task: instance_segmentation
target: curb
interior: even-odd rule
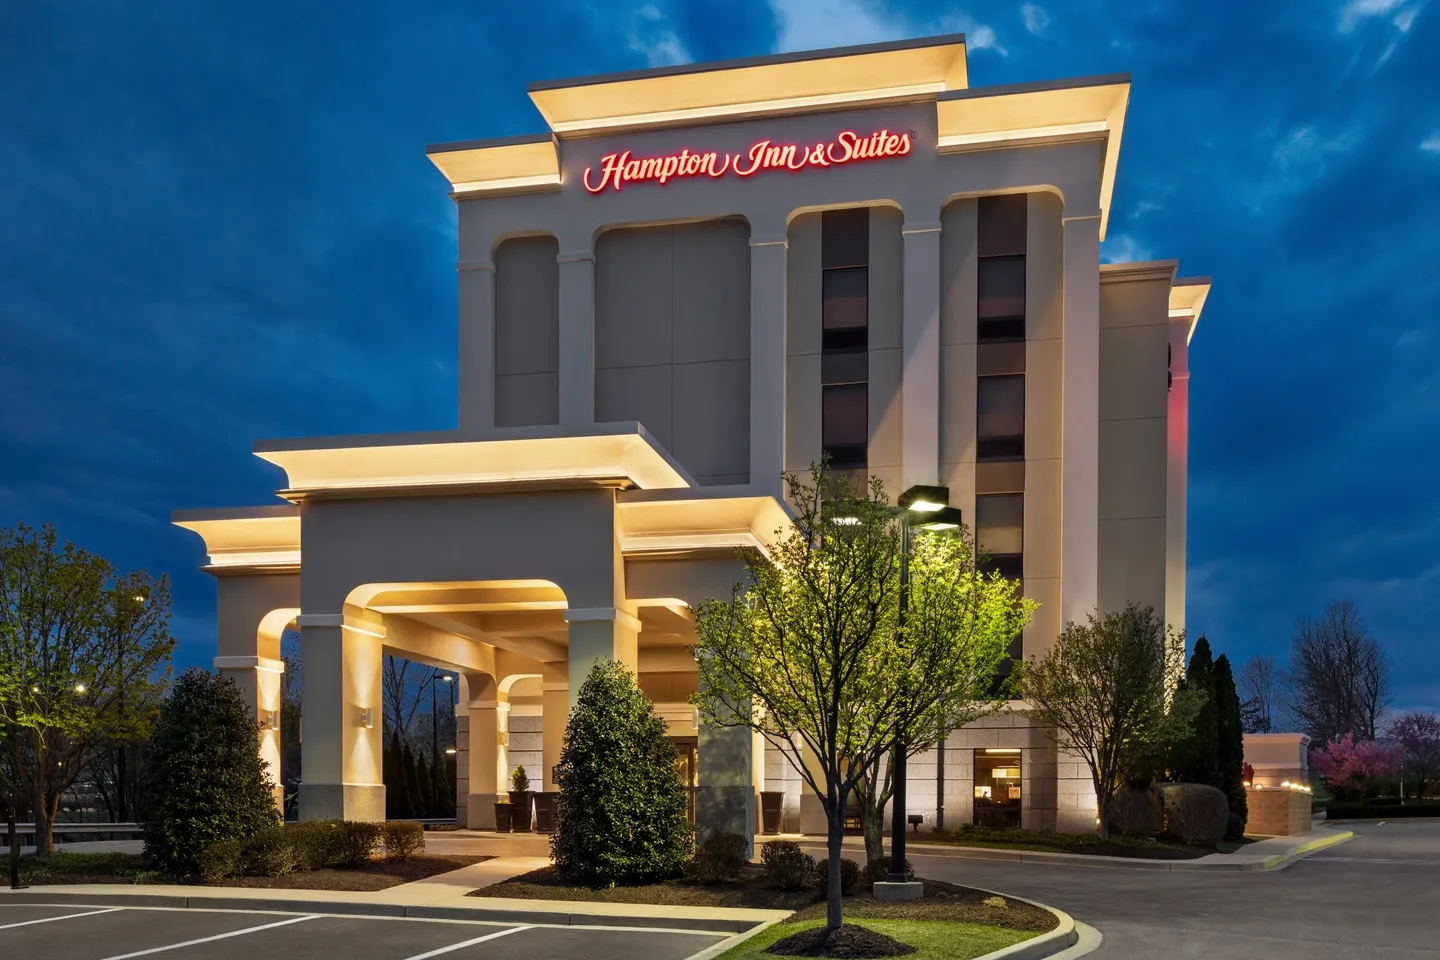
[[[1323,849],[1348,841],[1354,837],[1353,831],[1335,831],[1332,836],[1317,838],[1281,854],[1266,858],[1261,864],[1252,868],[1256,870],[1271,870],[1282,869],[1297,860]]]
[[[1053,956],[1067,950],[1079,942],[1080,936],[1076,921],[1067,913],[1051,906],[1024,898],[979,887],[971,887],[1007,899],[1022,902],[1047,911],[1056,917],[1059,922],[1055,929],[1016,944],[983,955],[975,960],[1039,960]]]
[[[612,915],[572,912],[565,910],[527,910],[434,906],[313,900],[211,896],[171,896],[140,893],[122,894],[45,893],[42,886],[18,892],[6,891],[0,895],[36,903],[145,907],[162,907],[177,909],[261,911],[389,918],[452,920],[548,926],[626,927],[740,934],[756,931],[765,921],[701,917]]]

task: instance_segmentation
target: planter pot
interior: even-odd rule
[[[497,801],[494,805],[495,811],[496,831],[500,833],[508,833],[511,829],[511,804]]]
[[[781,832],[782,816],[784,793],[777,791],[763,791],[759,794],[761,799],[762,827],[764,835],[776,835]]]
[[[509,791],[511,811],[511,827],[514,832],[532,832],[532,806],[533,794],[529,791]]]
[[[534,795],[535,813],[535,830],[539,833],[549,834],[553,831],[555,806],[559,795],[554,792],[542,792]]]

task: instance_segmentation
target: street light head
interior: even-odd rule
[[[934,532],[959,529],[962,525],[963,519],[962,511],[958,508],[946,506],[928,513],[922,518],[911,522],[912,529]]]
[[[74,689],[77,694],[83,694],[86,692],[87,688],[85,684],[81,683],[76,685]]]
[[[444,682],[449,683],[454,681],[455,677],[449,674],[440,675],[440,679]]]
[[[135,602],[142,603],[146,602],[146,597],[143,595],[136,595],[132,598]]]
[[[933,513],[945,509],[949,500],[949,487],[936,485],[917,485],[909,488],[901,494],[897,504],[902,509],[917,513]]]

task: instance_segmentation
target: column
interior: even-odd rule
[[[304,722],[299,814],[302,820],[333,819],[382,822],[385,818],[385,790],[382,771],[383,696],[381,682],[383,624],[365,620],[353,621],[341,614],[303,614],[298,618],[305,675],[301,693]]]
[[[779,496],[784,494],[782,475],[785,467],[786,365],[786,275],[787,238],[782,224],[777,232],[753,235],[750,239],[751,254],[750,423],[750,484],[759,490]]]
[[[477,434],[494,428],[494,333],[495,311],[494,301],[495,265],[488,259],[458,262],[457,267],[459,276],[458,293],[459,323],[457,357],[458,407],[458,425],[461,434]]]
[[[940,481],[939,450],[940,370],[940,284],[941,223],[934,222],[906,222],[902,229],[904,254],[902,332],[902,490],[917,484],[933,485]]]
[[[746,837],[750,844],[749,852],[752,857],[756,824],[758,799],[754,784],[754,760],[752,731],[745,727],[716,727],[702,721],[698,730],[698,770],[696,796],[696,825],[698,843],[718,834],[736,834]]]
[[[509,704],[499,697],[494,684],[488,676],[471,683],[472,697],[467,704],[469,716],[468,791],[466,800],[467,826],[472,829],[495,829],[496,823],[494,806],[505,775],[502,769],[506,764],[503,745],[506,735]],[[479,692],[479,697],[474,697],[474,692]]]
[[[568,608],[565,613],[568,628],[568,710],[574,709],[579,690],[597,660],[611,658],[623,663],[632,673],[637,672],[637,650],[640,621],[632,614],[614,607]]]
[[[559,264],[559,356],[558,360],[559,422],[563,425],[581,425],[594,423],[595,315],[594,254],[587,244],[583,249],[563,250],[556,256]]]
[[[800,791],[800,830],[801,834],[824,836],[828,833],[828,823],[822,800],[802,777]],[[801,745],[801,764],[823,791],[825,783],[824,773],[818,759],[808,746]]]
[[[543,791],[554,792],[558,790],[553,779],[554,768],[559,764],[564,742],[570,707],[570,688],[568,682],[546,680],[542,685],[542,741]]]
[[[1096,608],[1098,593],[1099,393],[1099,215],[1063,218],[1063,318],[1061,441],[1061,571],[1060,622],[1081,622]]]
[[[1190,375],[1188,364],[1188,338],[1194,322],[1193,315],[1170,320],[1170,388],[1167,398],[1167,440],[1166,563],[1165,617],[1168,624],[1178,630],[1184,630],[1186,621],[1187,494],[1188,476],[1188,390]]]
[[[285,665],[283,660],[263,657],[221,656],[214,659],[214,668],[223,676],[233,680],[252,709],[259,727],[259,753],[266,765],[272,782],[272,791],[277,809],[284,811],[283,786],[280,781],[281,773],[281,684]]]

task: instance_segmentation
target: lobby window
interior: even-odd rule
[[[1019,748],[992,748],[975,750],[973,756],[974,824],[993,829],[1017,828],[1021,825],[1022,754]]]
[[[822,448],[832,470],[864,472],[868,464],[868,420],[869,208],[853,208],[822,213],[822,363]]]

